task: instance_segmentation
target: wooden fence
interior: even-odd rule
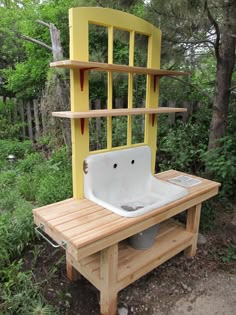
[[[15,124],[20,123],[21,127],[21,131],[18,138],[25,139],[29,139],[36,142],[39,137],[47,134],[48,130],[48,120],[50,120],[50,125],[52,129],[55,124],[55,119],[50,115],[50,111],[46,107],[43,98],[40,101],[36,99],[32,100],[24,100],[13,98],[5,98],[0,96],[0,102],[4,104],[0,108],[0,115],[3,115],[7,119],[9,124]],[[177,119],[186,122],[193,113],[196,112],[201,105],[201,103],[197,102],[190,102],[188,101],[178,102],[170,100],[170,101],[161,104],[161,106],[172,107],[184,107],[188,109],[188,111],[184,113],[174,113],[168,114],[169,125],[174,125]],[[116,98],[114,103],[116,108],[124,108],[124,102],[120,99]],[[91,104],[91,108],[96,109],[100,109],[102,108],[100,100],[97,100]],[[101,124],[98,120],[96,126],[98,130]],[[69,125],[67,123],[67,130]]]

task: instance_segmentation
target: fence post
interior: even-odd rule
[[[34,141],[33,140],[33,134],[32,121],[31,106],[30,101],[27,101],[27,105],[26,103],[27,109],[27,115],[28,131],[30,140]]]
[[[25,122],[24,109],[24,105],[22,100],[19,100],[18,107],[19,105],[20,120],[21,118],[22,128],[22,136],[24,140],[26,137]]]
[[[34,113],[35,129],[35,135],[36,141],[39,137],[40,133],[40,124],[39,117],[38,104],[38,100],[34,99],[33,101]]]

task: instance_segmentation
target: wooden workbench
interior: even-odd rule
[[[76,270],[90,281],[101,293],[101,315],[115,315],[117,306],[117,293],[122,289],[156,267],[185,249],[185,255],[191,256],[195,255],[201,207],[202,202],[216,195],[219,189],[219,183],[197,177],[191,176],[201,180],[201,183],[188,189],[190,194],[182,198],[141,216],[133,218],[121,217],[85,199],[81,200],[70,199],[36,209],[34,209],[34,220],[36,225],[42,227],[45,233],[49,235],[52,239],[65,248],[67,260],[67,273],[71,281],[77,277]],[[161,221],[160,230],[152,247],[146,250],[136,250],[130,247],[125,240],[129,237]],[[156,175],[158,179],[166,180],[179,175],[188,175],[177,171],[171,170]],[[175,215],[187,210],[187,222],[185,227],[171,218]]]

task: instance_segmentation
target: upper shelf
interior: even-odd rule
[[[148,74],[156,76],[185,76],[191,74],[188,72],[184,72],[168,70],[156,69],[141,67],[114,64],[110,64],[95,62],[89,62],[73,60],[62,60],[64,61],[59,61],[50,63],[50,67],[68,68],[73,69],[78,69],[84,71],[88,70],[105,71],[122,72],[129,73],[144,74]]]
[[[115,109],[109,110],[105,109],[99,110],[93,110],[81,112],[62,111],[58,112],[52,112],[53,117],[69,118],[73,119],[84,118],[101,117],[118,116],[138,115],[147,114],[168,113],[181,112],[185,112],[188,110],[185,108],[175,108],[163,107],[160,107],[156,108],[143,108],[121,109]]]

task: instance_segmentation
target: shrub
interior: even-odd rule
[[[16,209],[10,212],[8,211],[3,212],[0,217],[0,266],[2,267],[9,262],[18,255],[20,255],[24,249],[35,236],[34,229],[33,219],[32,214],[32,206],[27,202],[22,199],[20,199],[15,207]]]
[[[213,179],[222,183],[222,186],[220,192],[220,196],[223,197],[231,198],[236,196],[236,190],[235,192],[236,182],[236,138],[231,136],[226,136],[219,141],[220,147],[209,151],[203,154],[203,158],[206,164],[206,168],[213,178]]]
[[[30,314],[37,314],[46,315],[57,314],[56,310],[51,306],[45,305],[43,297],[40,291],[39,285],[35,282],[32,271],[22,271],[22,260],[10,264],[5,270],[0,270],[0,274],[2,281],[0,285],[0,304],[1,308],[4,312],[4,314],[13,315],[17,314],[21,315]]]
[[[1,140],[0,138],[0,160],[6,161],[9,154],[11,154],[15,155],[16,159],[21,159],[25,157],[26,157],[26,155],[33,151],[33,149],[32,142],[27,140],[22,142],[21,142],[17,140]]]
[[[40,182],[38,190],[36,194],[36,200],[39,205],[43,205],[53,203],[71,197],[72,193],[72,180],[71,173],[67,171],[68,172],[57,171],[57,172],[50,174],[49,174],[43,178]]]

